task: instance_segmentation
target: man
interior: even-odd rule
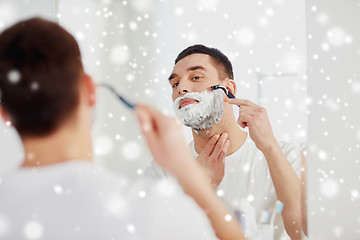
[[[161,183],[154,186],[128,182],[125,178],[116,176],[105,170],[92,164],[91,123],[91,114],[95,101],[95,87],[90,77],[84,73],[79,48],[74,38],[57,24],[37,18],[20,22],[4,31],[0,36],[0,112],[3,119],[11,122],[21,137],[25,153],[25,158],[20,169],[3,177],[0,182],[0,239],[180,239],[215,239],[211,223],[218,237],[222,239],[244,239],[242,232],[230,213],[212,191],[201,168],[194,162],[185,142],[181,137],[181,131],[174,120],[164,116],[153,108],[141,105],[136,105],[136,114],[150,149],[158,163],[176,176],[186,193],[193,197],[206,213],[201,210],[192,199],[179,190],[177,185]],[[200,182],[194,185],[191,180],[200,175]],[[178,149],[172,149],[173,144],[178,144]]]
[[[301,155],[298,148],[290,144],[279,144],[275,138],[265,109],[249,101],[228,97],[235,94],[236,90],[231,62],[219,50],[201,45],[195,45],[189,47],[181,52],[176,59],[174,68],[169,78],[173,90],[172,95],[175,112],[185,125],[191,127],[194,141],[190,143],[190,148],[197,159],[208,171],[212,185],[217,189],[217,192],[235,211],[245,198],[255,209],[258,222],[262,211],[271,211],[275,204],[276,200],[280,200],[284,205],[281,215],[287,234],[293,239],[300,239],[302,232],[302,215],[305,215],[301,208],[301,185],[299,180],[301,165]],[[146,171],[146,175],[152,178],[160,179],[169,175],[154,163]],[[281,219],[276,224],[278,239],[284,230]],[[236,121],[233,111],[233,105],[239,106],[239,117]],[[213,90],[212,86],[222,85],[224,89]],[[247,127],[249,134],[241,129]],[[230,92],[227,97],[224,92]]]

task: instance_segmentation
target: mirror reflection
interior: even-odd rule
[[[240,1],[235,4],[229,1],[207,1],[183,2],[174,0],[96,1],[69,0],[37,1],[27,2],[2,1],[0,25],[1,31],[22,19],[38,16],[58,23],[74,36],[80,47],[84,69],[95,84],[109,84],[130,102],[148,104],[156,108],[160,113],[180,119],[186,144],[196,161],[205,171],[209,185],[234,218],[238,221],[245,236],[250,239],[302,239],[307,233],[305,183],[306,176],[305,153],[307,139],[305,53],[305,3],[298,1],[290,3],[284,1],[256,2]],[[163,155],[158,155],[149,147],[134,112],[130,111],[106,90],[98,88],[96,94],[96,104],[92,112],[93,159],[99,164],[132,181],[139,178],[155,184],[163,183],[164,179],[172,180],[179,177],[176,172],[166,170],[159,162]],[[3,174],[22,164],[22,160],[29,157],[22,144],[23,139],[10,125],[13,120],[4,118],[0,140],[11,144],[2,152],[11,163],[4,163]],[[178,152],[182,145],[174,143],[171,152]],[[209,218],[217,235],[216,224]]]

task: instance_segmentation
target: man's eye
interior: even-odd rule
[[[196,77],[192,77],[191,80],[198,80],[202,77],[198,76],[194,76]]]
[[[172,86],[172,88],[174,88],[178,86],[179,85],[178,81],[176,84],[175,82]]]

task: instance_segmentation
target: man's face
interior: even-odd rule
[[[172,87],[172,99],[174,102],[176,98],[190,92],[195,92],[210,91],[210,86],[216,85],[221,83],[220,79],[219,79],[217,70],[211,62],[211,56],[204,54],[192,54],[180,60],[175,66],[169,78],[169,81]],[[197,103],[197,101],[192,99],[183,99],[180,103],[180,108],[185,106],[191,104]]]

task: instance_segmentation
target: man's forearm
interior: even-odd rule
[[[302,221],[301,216],[301,183],[299,179],[296,175],[288,161],[282,151],[282,150],[277,142],[270,148],[263,152],[268,164],[271,176],[275,189],[278,200],[284,203],[284,207],[282,213],[285,228],[289,236],[293,239],[301,239],[301,225]]]
[[[186,166],[182,166],[187,171],[177,171],[175,174],[179,182],[182,186],[185,192],[192,197],[193,197],[198,204],[207,214],[215,231],[217,236],[221,239],[238,240],[246,239],[241,228],[239,224],[232,214],[221,201],[216,195],[211,187],[210,182],[208,178],[205,173],[204,169],[195,161],[191,163],[187,162]]]

